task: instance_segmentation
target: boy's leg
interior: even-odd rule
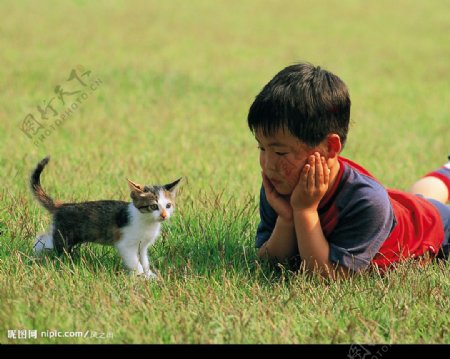
[[[420,194],[427,198],[431,198],[436,200],[442,203],[446,203],[449,197],[448,190],[444,182],[437,178],[432,176],[426,176],[419,180],[411,187],[410,192],[414,194]]]
[[[410,192],[416,194],[420,194],[427,198],[431,198],[439,201],[444,204],[450,200],[450,162],[445,165],[439,169],[428,174],[418,181],[411,187]]]
[[[433,204],[438,211],[442,221],[444,229],[444,240],[438,253],[437,258],[449,258],[450,250],[450,206],[445,205],[440,202],[433,199],[428,199],[429,202]]]

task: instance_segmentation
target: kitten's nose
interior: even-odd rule
[[[167,218],[167,212],[163,209],[160,215],[161,219],[163,219],[163,220]]]

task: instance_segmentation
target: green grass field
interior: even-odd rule
[[[264,84],[286,65],[306,60],[338,74],[348,85],[352,100],[352,125],[343,155],[365,166],[387,186],[406,190],[417,178],[443,164],[449,151],[450,48],[448,44],[450,9],[447,1],[262,1],[38,1],[3,0],[0,5],[3,16],[0,25],[1,54],[0,59],[0,164],[2,184],[0,191],[0,343],[408,343],[450,343],[450,264],[440,262],[424,268],[409,262],[382,278],[375,273],[332,283],[289,272],[274,272],[257,260],[254,246],[260,178],[257,145],[246,124],[247,109]],[[163,230],[162,239],[150,250],[149,255],[162,280],[151,282],[127,276],[115,249],[84,245],[73,259],[51,256],[40,262],[31,258],[33,238],[47,227],[51,218],[31,197],[27,180],[34,165],[48,153],[53,157],[42,177],[43,186],[56,200],[73,201],[104,199],[128,199],[127,177],[137,182],[164,183],[185,177],[175,217]],[[48,127],[30,138],[22,131],[23,121],[29,113]],[[46,338],[41,332],[48,332],[81,332],[83,337]],[[45,121],[40,118],[38,106],[44,107],[54,96]],[[79,76],[89,69],[91,75],[67,81],[74,68]],[[64,105],[54,90],[58,85],[65,90]],[[75,102],[77,108],[62,121],[60,116]],[[83,87],[95,80],[97,87]]]

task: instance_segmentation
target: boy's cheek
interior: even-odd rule
[[[265,170],[265,159],[263,155],[261,154],[260,153],[259,160],[260,166],[262,170]]]
[[[280,165],[282,175],[287,182],[295,187],[298,181],[298,177],[300,173],[301,169],[301,167],[297,164],[284,159],[281,162],[281,167]]]
[[[289,177],[292,172],[294,168],[292,164],[288,161],[286,159],[282,159],[280,162],[280,167],[281,173],[285,179],[286,178]]]
[[[292,162],[285,159],[282,159],[280,165],[281,172],[283,176],[286,180],[291,178],[294,177],[298,177],[298,173],[299,174],[301,169],[297,164]]]

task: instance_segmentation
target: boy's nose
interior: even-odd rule
[[[262,153],[260,156],[260,164],[264,172],[265,171],[275,172],[277,168],[277,161],[275,157],[270,154],[266,152],[267,153]]]
[[[267,158],[264,165],[266,170],[271,171],[275,171],[276,169],[276,162],[277,161],[271,160],[268,158]]]
[[[275,171],[275,165],[274,167],[273,163],[267,163],[266,166],[266,170],[271,172]]]

